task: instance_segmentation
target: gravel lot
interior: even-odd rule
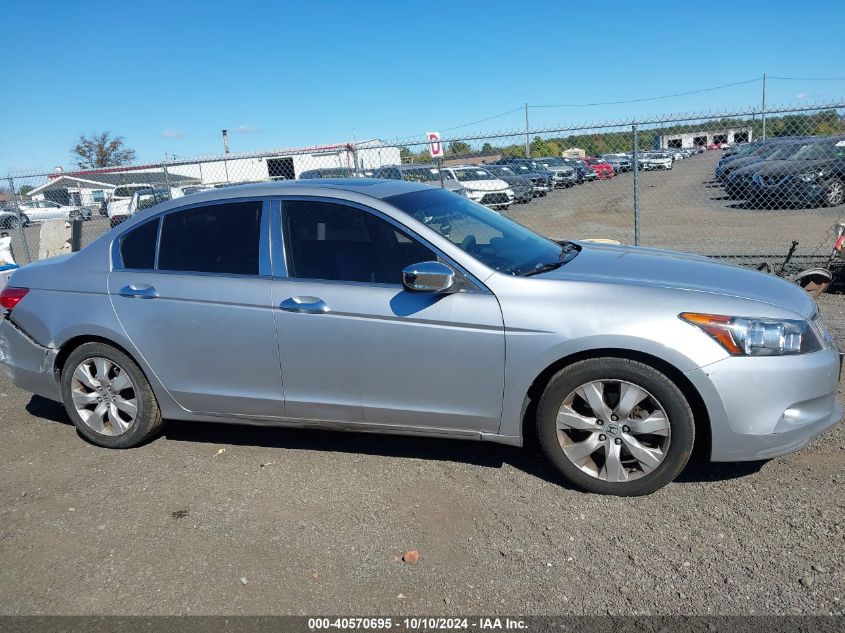
[[[60,406],[24,393],[0,377],[0,570],[0,614],[283,614],[287,613],[430,614],[510,613],[527,614],[845,614],[845,429],[840,425],[800,453],[764,463],[690,466],[677,482],[647,498],[622,499],[583,494],[564,485],[534,450],[464,442],[172,422],[164,436],[137,450],[109,451],[82,442]],[[822,299],[823,311],[841,343],[845,343],[845,297]],[[403,551],[417,548],[421,556],[416,565],[402,562]]]

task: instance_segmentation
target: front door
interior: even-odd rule
[[[271,282],[263,216],[262,201],[241,201],[188,207],[170,212],[132,229],[120,240],[114,269],[109,276],[109,290],[116,315],[135,347],[179,405],[193,412],[248,417],[283,417],[284,404],[273,312],[270,302]]]
[[[304,420],[350,422],[396,427],[497,432],[501,418],[505,345],[502,315],[496,298],[484,288],[467,283],[464,291],[440,295],[407,292],[401,284],[401,271],[406,265],[439,258],[430,248],[373,211],[349,204],[303,199],[283,202],[281,227],[284,234],[287,276],[273,280],[272,296],[282,362],[287,416]]]

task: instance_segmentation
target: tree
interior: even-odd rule
[[[27,196],[34,188],[33,186],[29,185],[24,185],[19,188],[18,194],[21,196]]]
[[[453,155],[466,155],[471,153],[471,147],[468,143],[461,141],[454,141],[449,144],[448,152]]]
[[[109,167],[127,165],[135,160],[136,155],[134,150],[124,147],[124,137],[116,136],[112,137],[109,132],[95,133],[89,136],[81,135],[78,142],[70,150],[76,157],[77,167],[84,169]]]
[[[410,148],[406,146],[399,147],[400,157],[400,162],[404,163],[408,163],[413,162],[414,154]]]
[[[486,155],[491,155],[496,153],[495,149],[489,142],[485,142],[482,147],[481,152]]]

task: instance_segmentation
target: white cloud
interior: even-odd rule
[[[173,129],[165,129],[160,133],[161,137],[166,138],[180,138],[185,135],[179,130]]]
[[[240,125],[235,128],[235,132],[242,134],[246,134],[255,133],[259,131],[259,129],[255,127],[247,125]]]
[[[808,92],[801,92],[797,94],[796,93],[795,98],[799,100],[807,99],[810,95]]]

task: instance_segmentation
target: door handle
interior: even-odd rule
[[[314,314],[320,314],[329,312],[329,308],[324,301],[316,297],[310,296],[297,296],[283,300],[280,305],[280,309],[291,312]]]
[[[131,284],[120,288],[119,295],[123,297],[132,298],[152,299],[158,297],[158,292],[154,287],[147,285],[139,285]]]

